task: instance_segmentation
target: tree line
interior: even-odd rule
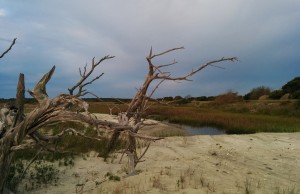
[[[176,97],[169,96],[161,98],[156,99],[162,101],[173,101],[180,104],[188,103],[192,101],[218,101],[221,97],[222,99],[227,98],[226,102],[230,101],[251,100],[257,100],[261,98],[263,95],[267,99],[278,100],[284,97],[285,95],[285,99],[300,99],[300,77],[295,77],[282,86],[281,89],[273,90],[269,87],[265,86],[259,86],[252,89],[247,93],[243,96],[238,94],[238,93],[231,90],[228,91],[222,94],[215,96],[205,96],[193,97],[190,95],[184,96],[186,97],[178,96],[174,96]]]

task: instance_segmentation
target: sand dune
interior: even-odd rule
[[[67,167],[62,174],[58,186],[49,186],[31,193],[76,193],[76,186],[78,191],[82,189],[84,193],[124,193],[128,194],[135,193],[219,193],[223,194],[228,193],[246,193],[246,189],[250,193],[288,193],[292,191],[295,193],[300,193],[300,133],[260,133],[248,135],[226,135],[208,136],[208,135],[184,137],[170,137],[154,142],[149,149],[145,157],[145,161],[138,164],[137,169],[138,175],[127,177],[125,172],[127,163],[126,156],[119,165],[120,153],[115,154],[105,163],[102,158],[97,157],[97,154],[93,152],[89,153],[84,157],[79,157],[75,159],[75,166],[71,168]],[[108,173],[121,177],[120,181],[107,180],[104,175]],[[157,130],[161,127],[167,127],[163,124],[159,123],[153,127]]]

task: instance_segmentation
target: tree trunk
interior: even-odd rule
[[[18,109],[18,112],[16,116],[14,126],[15,126],[20,123],[23,119],[24,111],[25,92],[24,75],[25,74],[20,73],[19,78],[17,89],[16,98],[16,105]]]
[[[5,136],[0,141],[0,192],[1,194],[4,192],[4,188],[6,183],[6,179],[9,173],[11,163],[13,154],[10,150],[11,146],[12,139]]]
[[[4,193],[4,190],[6,182],[7,177],[9,173],[12,160],[13,154],[10,150],[12,145],[13,145],[13,141],[14,133],[9,133],[11,134],[4,134],[4,136],[0,141],[0,194]],[[16,105],[18,109],[17,114],[14,119],[14,121],[11,127],[12,128],[19,124],[23,119],[24,109],[25,88],[24,81],[24,74],[20,74],[17,88],[16,99]]]
[[[138,161],[136,150],[136,138],[134,137],[130,136],[128,137],[129,139],[129,146],[127,151],[126,151],[129,161],[129,165],[128,174],[129,176],[134,175],[136,174],[135,169],[136,166]]]

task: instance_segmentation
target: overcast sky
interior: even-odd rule
[[[34,85],[52,66],[56,64],[56,70],[52,79],[47,86],[47,91],[51,97],[67,91],[79,78],[78,68],[86,64],[90,64],[93,57],[99,59],[108,54],[116,57],[103,63],[93,76],[104,72],[103,76],[87,89],[101,97],[132,97],[143,81],[147,72],[146,58],[152,45],[154,54],[175,47],[184,46],[185,49],[171,53],[155,60],[155,64],[165,64],[175,60],[179,63],[169,69],[174,76],[186,73],[209,61],[225,57],[237,57],[241,60],[235,63],[227,62],[218,64],[226,69],[210,67],[200,72],[193,77],[193,82],[166,82],[160,86],[156,93],[155,97],[182,95],[203,96],[217,95],[232,90],[243,95],[255,87],[262,86],[278,89],[287,82],[300,74],[300,0],[253,0],[249,1],[233,0],[114,0],[107,1],[101,0],[75,0],[69,1],[53,0],[49,1],[17,0],[0,0],[0,54],[9,46],[14,37],[18,37],[17,42],[11,51],[0,60],[0,98],[9,98],[15,96],[17,80],[20,72],[25,74],[26,89],[32,89]]]

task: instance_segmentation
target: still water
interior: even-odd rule
[[[185,125],[181,125],[181,127],[186,130],[187,130],[189,136],[190,134],[190,136],[197,135],[217,135],[226,134],[224,130],[221,130],[217,128],[211,127],[193,127]]]

